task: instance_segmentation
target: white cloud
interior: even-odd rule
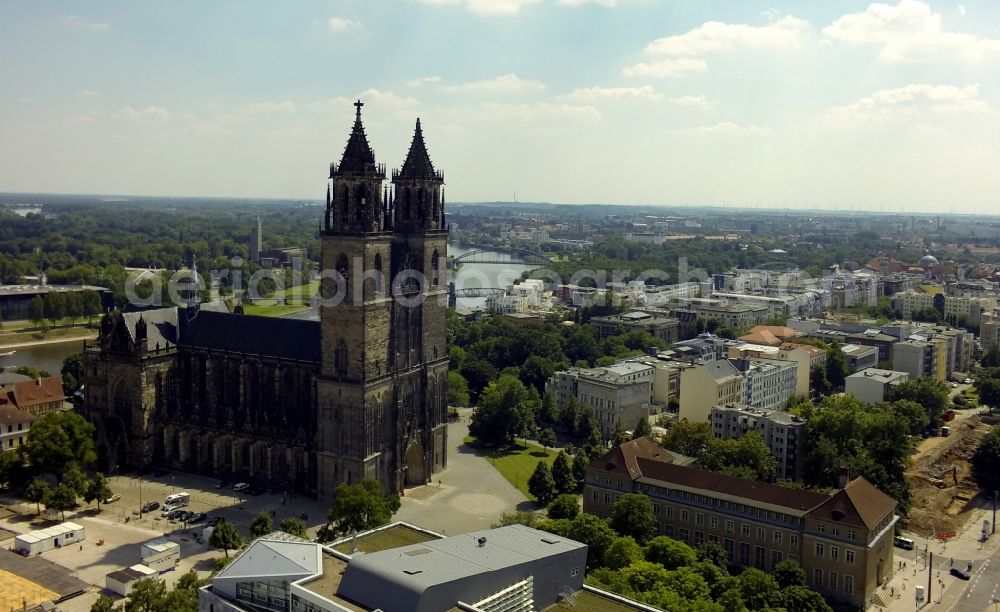
[[[801,34],[809,26],[808,22],[788,15],[764,26],[755,26],[744,24],[728,24],[720,22],[707,22],[698,27],[683,34],[658,39],[646,46],[646,52],[650,54],[687,57],[698,56],[708,52],[729,50],[739,48],[763,48],[767,49],[786,48],[795,48],[799,45]]]
[[[625,68],[622,71],[625,76],[654,77],[675,77],[697,72],[704,72],[707,68],[707,64],[703,59],[687,58],[657,60],[650,62],[641,62]]]
[[[681,131],[690,134],[716,135],[731,136],[753,136],[770,134],[772,130],[766,126],[759,126],[751,125],[743,126],[730,122],[722,122],[708,126],[702,126]]]
[[[244,115],[255,115],[274,112],[293,113],[298,109],[294,101],[288,100],[281,101],[264,101],[245,105],[239,108],[237,112]]]
[[[601,87],[579,88],[570,93],[567,97],[584,101],[609,100],[619,100],[629,98],[636,98],[650,100],[659,100],[663,98],[663,94],[648,85],[636,87],[613,87],[609,88]]]
[[[331,30],[337,32],[361,28],[363,24],[359,21],[338,17],[331,17],[328,21],[328,25]]]
[[[77,29],[99,31],[110,29],[110,23],[106,22],[98,21],[71,15],[66,18],[65,21],[69,26]]]
[[[372,88],[362,92],[359,96],[362,102],[369,102],[373,105],[390,109],[394,111],[401,111],[412,110],[418,106],[418,102],[415,98],[402,96],[396,94],[388,91],[382,91]]]
[[[508,121],[513,120],[528,123],[539,121],[547,122],[563,120],[574,121],[593,121],[601,118],[601,114],[597,109],[591,106],[541,102],[527,104],[485,103],[482,108],[482,114],[491,119]]]
[[[622,4],[624,4],[634,0],[558,0],[558,4],[565,5],[563,6],[578,7],[590,3],[596,4],[608,8],[614,8]]]
[[[702,108],[702,109],[714,107],[718,104],[716,101],[710,100],[703,94],[696,96],[689,95],[669,99],[668,101],[672,104],[679,106],[693,108]]]
[[[442,81],[442,77],[435,75],[436,76],[422,77],[418,78],[407,81],[407,85],[411,87],[419,87],[425,85],[432,85],[438,83]]]
[[[515,15],[519,13],[522,7],[537,3],[540,0],[419,0],[425,4],[438,5],[452,4],[461,5],[471,12],[480,15],[495,15],[506,16]]]
[[[967,13],[967,8],[962,5],[958,5],[957,10],[960,16],[964,17]]]
[[[512,72],[490,79],[467,82],[462,84],[443,87],[444,91],[459,92],[499,92],[520,93],[541,91],[546,87],[543,82],[522,79]]]
[[[85,98],[96,97],[100,95],[99,91],[93,90],[81,90],[77,95],[78,98]]]
[[[978,84],[961,87],[949,85],[911,84],[904,87],[880,90],[851,104],[832,108],[827,113],[826,118],[835,122],[886,122],[909,121],[922,117],[948,115],[988,114],[993,112],[989,104],[980,98]]]
[[[155,120],[165,120],[169,118],[169,113],[165,108],[157,106],[151,106],[137,109],[130,106],[125,106],[114,113],[115,118],[130,120],[144,120],[148,119]]]
[[[1000,57],[1000,40],[985,38],[966,33],[943,31],[941,13],[933,12],[928,4],[915,0],[901,0],[896,6],[880,3],[873,3],[863,12],[844,15],[822,30],[823,35],[834,41],[852,45],[874,45],[880,47],[879,58],[889,62],[905,62],[927,60],[947,56],[963,60],[978,60],[991,57]]]

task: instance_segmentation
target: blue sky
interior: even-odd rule
[[[449,201],[518,200],[658,204],[711,204],[971,212],[1000,210],[1000,3],[978,0],[955,2],[786,2],[647,0],[344,0],[323,2],[5,2],[0,9],[0,191],[322,198],[328,162],[338,160],[349,132],[355,97],[363,98],[366,129],[378,159],[391,168],[402,164],[416,117],[421,117],[430,154],[446,177]]]

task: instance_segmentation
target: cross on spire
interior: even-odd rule
[[[361,107],[365,104],[359,100],[361,99],[359,99],[353,104],[356,108],[356,117],[360,118],[361,112]]]

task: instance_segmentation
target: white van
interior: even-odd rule
[[[179,493],[168,495],[165,499],[163,506],[163,510],[174,509],[190,504],[190,495],[186,492]]]
[[[894,537],[894,546],[906,550],[914,550],[915,544],[914,540],[905,537],[899,536]]]

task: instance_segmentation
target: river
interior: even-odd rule
[[[0,352],[16,351],[13,355],[5,356],[0,356],[0,366],[4,367],[21,366],[29,366],[48,373],[54,376],[59,376],[64,359],[74,353],[83,352],[83,340],[70,340],[63,342],[43,344],[12,349],[0,348]]]
[[[452,275],[457,289],[470,288],[502,288],[511,284],[526,270],[532,269],[536,266],[513,264],[485,264],[471,263],[461,265],[457,271],[448,271]],[[457,308],[482,308],[485,304],[485,298],[457,298]],[[290,318],[310,320],[319,320],[318,309],[314,308],[286,315]],[[448,254],[453,257],[458,257],[475,249],[448,244]],[[485,251],[484,255],[505,255],[504,253]]]

